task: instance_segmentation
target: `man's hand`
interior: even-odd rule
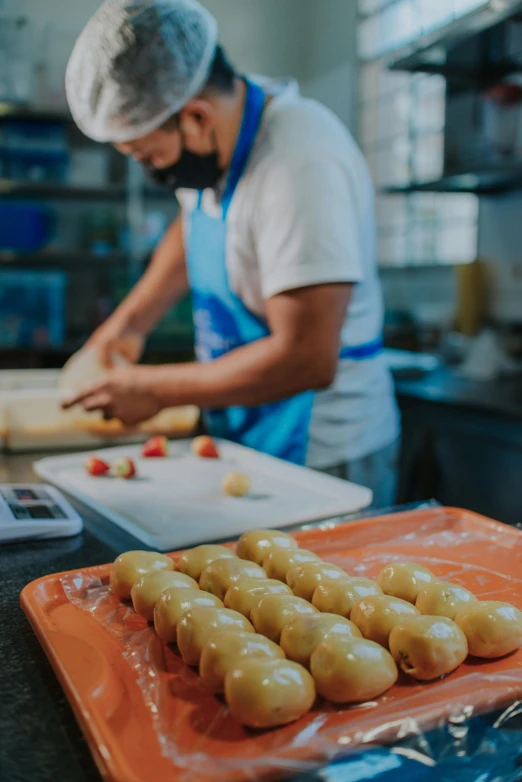
[[[340,283],[308,287],[278,295],[268,301],[267,312],[271,332],[267,337],[239,348],[208,364],[182,364],[151,367],[135,367],[112,371],[104,381],[84,390],[66,403],[66,409],[81,402],[86,410],[102,409],[106,417],[116,417],[130,426],[151,417],[164,408],[185,405],[195,405],[205,408],[222,408],[237,405],[250,407],[279,401],[305,391],[328,387],[334,380],[337,368],[342,328],[354,286]]]
[[[117,354],[121,355],[133,364],[137,363],[142,355],[145,343],[145,336],[138,331],[128,326],[118,318],[116,313],[97,329],[87,342],[87,347],[91,347],[98,351],[100,359],[106,368],[112,368],[112,359]]]
[[[63,409],[68,409],[80,403],[86,411],[101,410],[106,419],[117,419],[127,426],[133,426],[151,418],[159,412],[161,407],[154,392],[154,381],[155,367],[131,367],[112,371],[103,381],[82,389],[72,397],[64,401],[62,405]]]

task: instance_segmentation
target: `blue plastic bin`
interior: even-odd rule
[[[67,278],[66,272],[36,271],[7,271],[0,271],[0,347],[59,347],[64,344],[65,332],[65,309]]]
[[[50,241],[52,230],[52,221],[50,211],[41,205],[21,204],[6,204],[0,204],[0,250],[10,250],[20,252],[34,252],[39,250]]]

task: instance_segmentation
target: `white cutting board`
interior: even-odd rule
[[[201,459],[191,453],[189,440],[171,442],[170,455],[168,459],[141,459],[139,446],[121,446],[96,452],[109,462],[121,455],[127,455],[136,460],[138,478],[127,481],[111,477],[93,478],[86,474],[84,467],[86,453],[44,458],[33,466],[39,476],[71,494],[151,547],[160,550],[174,550],[206,542],[235,537],[248,530],[260,528],[280,528],[352,513],[370,505],[373,493],[368,489],[301,467],[296,466],[229,442],[217,441],[221,456],[219,460]],[[243,498],[228,497],[221,490],[223,476],[232,471],[242,471],[250,477],[252,484],[251,494]]]

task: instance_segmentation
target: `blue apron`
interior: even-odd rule
[[[247,82],[246,104],[241,128],[222,199],[222,216],[214,219],[202,211],[202,191],[191,215],[186,245],[187,268],[193,300],[197,359],[203,362],[212,361],[240,347],[266,337],[270,334],[267,323],[250,311],[232,290],[229,284],[226,262],[227,215],[236,188],[246,168],[260,127],[265,105],[265,95],[262,89],[252,82]],[[308,434],[315,393],[308,391],[282,401],[250,408],[234,406],[221,410],[205,410],[204,419],[208,430],[213,436],[227,439],[297,464],[305,464],[308,441]],[[344,348],[341,353],[341,359],[362,360],[375,356],[382,348],[382,339],[354,348]]]

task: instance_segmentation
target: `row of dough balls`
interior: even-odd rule
[[[181,555],[176,572],[171,558],[148,552],[128,552],[117,559],[111,573],[111,587],[123,600],[131,597],[136,611],[154,624],[159,637],[168,642],[176,642],[186,664],[198,666],[203,682],[213,692],[223,692],[233,715],[247,726],[266,728],[296,720],[312,707],[316,690],[327,699],[340,703],[362,702],[376,698],[395,683],[398,673],[396,664],[418,679],[432,679],[454,670],[468,654],[466,634],[441,609],[442,617],[424,616],[410,603],[418,601],[420,589],[435,583],[435,577],[420,566],[390,565],[379,576],[380,585],[368,579],[350,578],[338,567],[321,561],[314,553],[299,549],[294,539],[282,532],[258,531],[244,534],[237,543],[237,556],[229,549],[219,546],[200,546]],[[412,601],[412,582],[420,586]],[[424,613],[433,613],[437,606],[432,603]],[[435,600],[436,591],[426,597]],[[512,630],[518,622],[508,622]],[[511,646],[517,633],[511,633]],[[517,647],[521,640],[518,626]],[[452,602],[441,597],[445,605]]]

